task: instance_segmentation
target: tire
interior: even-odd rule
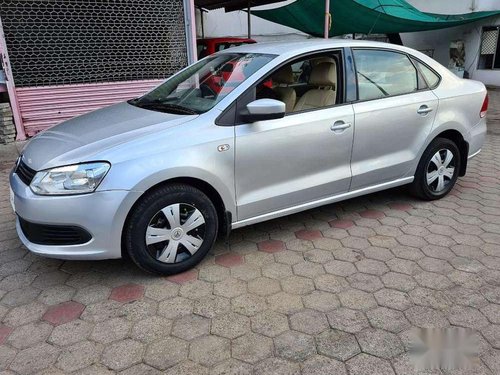
[[[414,180],[410,187],[410,192],[415,196],[423,200],[431,201],[442,198],[450,192],[455,184],[458,177],[461,165],[461,158],[460,151],[456,144],[451,140],[443,138],[435,138],[424,152],[418,165]],[[452,159],[448,160],[451,155]],[[432,180],[432,183],[427,182]],[[441,186],[441,180],[443,181]]]
[[[135,264],[145,271],[162,275],[171,275],[185,271],[193,267],[200,262],[211,249],[216,239],[218,230],[218,217],[216,209],[208,197],[201,191],[189,185],[181,184],[172,184],[159,187],[145,194],[132,209],[125,228],[124,239],[126,251]]]

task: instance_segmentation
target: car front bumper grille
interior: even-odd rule
[[[23,183],[29,186],[37,172],[25,164],[23,160],[21,159],[18,163],[16,169],[15,167],[14,173],[17,174]]]
[[[25,220],[19,217],[20,226],[26,238],[31,242],[35,244],[44,245],[64,246],[69,245],[77,245],[84,244],[90,241],[92,238],[91,234],[83,228],[77,226],[61,225],[50,225],[33,223]]]

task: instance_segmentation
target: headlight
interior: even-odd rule
[[[103,179],[110,168],[110,164],[105,162],[94,162],[89,163],[65,166],[43,171],[37,172],[30,186],[31,190],[36,194],[43,195],[61,195],[91,193],[95,190]]]

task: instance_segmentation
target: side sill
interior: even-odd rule
[[[352,198],[371,193],[411,183],[414,179],[414,176],[411,176],[376,185],[371,186],[345,193],[320,199],[315,201],[305,203],[295,206],[264,214],[232,223],[231,228],[235,229],[261,222],[296,213],[302,211],[321,206]]]
[[[468,156],[468,160],[472,159],[473,158],[479,154],[482,150],[483,149],[479,149],[478,151]]]

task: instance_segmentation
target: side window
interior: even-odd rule
[[[319,109],[332,106],[342,101],[343,85],[341,78],[341,55],[340,51],[307,56],[290,62],[279,68],[259,83],[256,87],[256,98],[259,99],[267,98],[276,99],[284,102],[286,106],[286,112],[291,113],[314,109]]]
[[[425,65],[417,60],[412,59],[417,67],[420,71],[424,78],[429,88],[433,89],[437,86],[440,80],[440,77],[433,71]]]
[[[418,72],[406,55],[397,52],[377,50],[360,50],[353,50],[353,53],[356,65],[358,85],[359,100],[368,100],[377,99],[385,97],[410,93],[414,92],[418,90]]]

